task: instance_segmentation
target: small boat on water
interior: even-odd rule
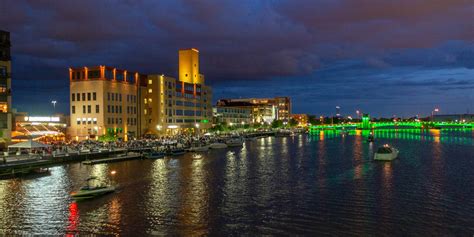
[[[229,147],[239,147],[243,146],[244,141],[242,137],[238,136],[234,136],[232,137],[226,141],[226,145]]]
[[[172,156],[176,156],[183,155],[187,152],[184,149],[180,148],[173,148],[175,149],[171,149],[166,152],[166,155]]]
[[[206,144],[201,142],[196,141],[192,143],[190,148],[187,149],[187,151],[192,152],[201,152],[208,151],[210,147],[210,146]]]
[[[89,199],[104,195],[110,193],[114,192],[117,188],[114,186],[108,186],[104,184],[94,184],[94,182],[98,179],[95,177],[91,177],[86,180],[86,185],[80,188],[80,190],[71,193],[71,197],[77,200],[85,199]]]
[[[391,161],[397,158],[399,153],[398,149],[392,147],[387,144],[386,144],[383,146],[378,148],[378,149],[374,156],[374,160],[383,161]]]
[[[225,143],[219,142],[215,142],[213,143],[212,143],[209,145],[210,149],[223,149],[228,147],[229,146]]]
[[[165,153],[160,151],[152,151],[150,152],[144,153],[144,157],[148,159],[156,159],[163,158],[165,155]]]

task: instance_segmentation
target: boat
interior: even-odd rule
[[[71,197],[77,200],[84,199],[89,199],[104,195],[110,193],[114,192],[117,188],[114,186],[108,186],[104,184],[93,184],[93,182],[98,178],[94,177],[91,177],[86,180],[86,185],[80,188],[80,190],[71,193]]]
[[[215,143],[211,143],[209,146],[210,149],[223,149],[228,147],[229,146],[225,143],[219,142],[213,142]]]
[[[203,145],[199,143],[194,143],[188,150],[188,151],[193,152],[201,152],[208,151],[210,147],[209,145]]]
[[[184,149],[180,148],[173,148],[175,149],[171,149],[166,152],[166,155],[173,156],[177,156],[185,154],[187,152]]]
[[[229,147],[239,147],[243,146],[244,141],[242,137],[238,136],[234,136],[232,137],[226,141],[226,145]]]
[[[378,148],[378,149],[374,156],[374,160],[385,161],[389,161],[393,160],[397,158],[399,153],[398,149],[392,147],[387,144],[386,144],[383,146]]]
[[[157,159],[162,158],[166,155],[165,154],[164,152],[156,151],[152,151],[150,152],[144,153],[144,157],[148,159]]]

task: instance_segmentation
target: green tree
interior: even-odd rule
[[[283,121],[279,120],[276,120],[276,119],[271,123],[271,127],[274,128],[279,128],[283,127]]]
[[[298,121],[296,119],[292,118],[291,118],[288,123],[288,124],[290,127],[294,127],[298,125]]]
[[[98,140],[102,142],[109,142],[116,141],[117,138],[115,133],[114,132],[109,130],[105,135],[100,136]]]

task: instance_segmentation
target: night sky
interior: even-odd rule
[[[474,112],[474,5],[472,0],[352,0],[275,0],[271,1],[243,0],[234,1],[220,0],[99,1],[95,0],[68,1],[16,0],[0,0],[0,28],[11,32],[13,63],[13,104],[18,110],[37,115],[45,115],[54,112],[50,100],[58,100],[56,112],[68,113],[69,89],[68,67],[98,65],[107,65],[144,73],[161,73],[177,77],[178,49],[194,47],[200,49],[201,71],[214,90],[214,101],[220,98],[291,96],[293,103],[293,113],[304,113],[334,115],[336,105],[341,106],[342,115],[355,114],[356,108],[375,116],[408,116],[430,114],[434,107],[439,107],[443,113],[457,113]]]

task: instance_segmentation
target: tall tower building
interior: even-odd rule
[[[204,84],[204,76],[199,73],[199,51],[194,48],[189,49],[183,49],[179,50],[179,81],[194,84]]]
[[[1,140],[0,143],[5,143],[11,138],[12,122],[11,103],[12,105],[11,92],[11,59],[10,50],[11,46],[10,41],[10,33],[5,31],[0,31],[0,136]]]

